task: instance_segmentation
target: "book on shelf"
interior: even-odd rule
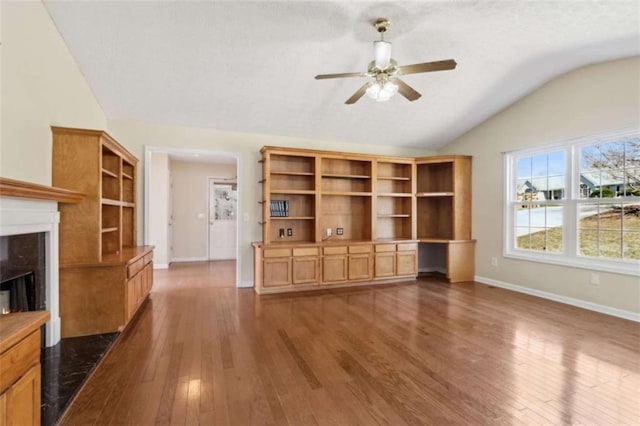
[[[289,217],[289,200],[270,200],[270,213],[271,217]]]

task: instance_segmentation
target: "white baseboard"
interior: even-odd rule
[[[153,269],[167,269],[169,268],[169,264],[161,263],[163,264],[155,263],[154,262]]]
[[[252,281],[242,281],[238,283],[237,287],[240,288],[249,288],[254,287],[254,282]]]
[[[190,262],[201,262],[209,260],[205,257],[186,257],[184,258],[173,258],[171,259],[171,263]]]
[[[637,322],[640,322],[640,313],[636,313],[586,301],[530,288],[500,281],[480,276],[475,276],[474,280],[481,283],[539,297],[550,300],[570,305],[601,313],[629,320]]]

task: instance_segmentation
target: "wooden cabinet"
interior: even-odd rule
[[[373,267],[372,246],[367,244],[368,245],[361,245],[349,246],[348,272],[348,277],[350,281],[361,280],[371,280],[373,277]]]
[[[319,258],[318,253],[319,251],[317,247],[305,247],[301,248],[293,248],[292,269],[292,285],[305,284],[317,284],[319,279]]]
[[[397,244],[396,260],[397,274],[399,276],[413,276],[417,274],[417,268],[418,264],[417,259],[417,244],[412,243]]]
[[[416,278],[417,243],[390,243],[362,242],[346,245],[337,244],[332,241],[306,244],[275,247],[254,242],[256,277],[256,292],[261,293],[269,293],[320,288],[324,286],[343,286],[369,283],[373,280],[388,282],[394,280]]]
[[[150,292],[153,280],[152,247],[145,246],[124,249],[120,255],[112,255],[104,258],[103,262],[95,264],[65,265],[60,267],[60,314],[62,319],[61,330],[62,337],[72,337],[121,331],[129,322]]]
[[[323,283],[326,284],[342,283],[348,280],[348,246],[332,246],[323,248],[322,271]]]
[[[136,238],[136,169],[138,160],[105,132],[99,131],[53,127],[53,165],[52,186],[73,190],[85,194],[84,198],[78,204],[61,204],[59,208],[61,216],[59,228],[60,264],[71,264],[101,262],[104,256],[120,253],[123,247],[134,247]]]
[[[77,204],[60,204],[59,248],[60,270],[60,305],[62,337],[68,337],[117,331],[126,325],[151,289],[153,279],[151,266],[139,277],[137,276],[151,261],[153,247],[140,247],[136,245],[137,225],[137,158],[105,132],[92,130],[52,127],[53,141],[53,185],[82,193],[85,197]]]
[[[473,277],[473,241],[471,237],[471,158],[467,156],[447,156],[412,158],[380,156],[276,147],[263,147],[262,154],[263,243],[254,243],[256,291],[263,292],[266,287],[277,291],[288,291],[332,285],[343,285],[374,280],[378,282],[415,277],[418,273],[418,244],[451,244],[446,266],[447,276],[451,281],[466,280]],[[312,247],[317,252],[298,256],[289,252],[280,256],[267,255],[273,250],[284,250],[288,251]]]
[[[471,158],[467,156],[441,156],[439,157],[425,157],[416,159],[417,211],[418,224],[417,229],[417,237],[422,244],[445,244],[447,252],[446,275],[450,282],[473,281],[474,277],[474,253],[475,241],[471,239]]]
[[[40,345],[40,328],[49,318],[48,312],[42,311],[34,311],[5,315],[0,318],[0,425],[40,425],[41,394]]]

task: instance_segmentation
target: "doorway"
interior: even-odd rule
[[[154,269],[166,269],[181,262],[206,262],[217,260],[228,263],[236,272],[234,276],[235,286],[239,285],[242,258],[237,254],[243,221],[236,219],[242,212],[240,189],[241,155],[237,153],[145,146],[145,168],[144,243],[156,246],[156,254],[164,254],[164,258],[154,255]],[[215,198],[216,189],[219,194],[218,220],[216,219]],[[211,233],[222,237],[210,238]],[[210,240],[214,242],[211,248]]]
[[[232,182],[228,179],[208,178],[208,197],[209,201],[208,205],[209,229],[208,260],[227,260],[236,259],[237,245],[237,183]]]

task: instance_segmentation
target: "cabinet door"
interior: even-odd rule
[[[323,259],[323,267],[322,271],[323,275],[323,282],[326,283],[343,282],[347,280],[347,255],[325,256]]]
[[[302,284],[317,283],[318,279],[318,257],[293,257],[293,284]]]
[[[127,281],[126,286],[126,317],[127,321],[131,319],[135,310],[136,302],[135,279],[135,277]]]
[[[0,397],[0,426],[6,426],[6,393],[3,393]]]
[[[417,260],[416,251],[398,251],[397,254],[396,264],[397,266],[397,276],[410,275],[417,275]]]
[[[362,280],[371,279],[373,270],[372,265],[372,256],[369,254],[357,254],[355,255],[349,255],[349,280]]]
[[[396,255],[395,250],[394,252],[380,253],[375,254],[374,270],[374,274],[376,278],[381,277],[391,277],[395,276],[396,272]]]
[[[264,258],[264,275],[263,284],[265,287],[282,286],[291,285],[292,281],[291,270],[291,258],[288,257],[284,258]]]
[[[8,426],[19,425],[40,425],[40,411],[41,407],[40,380],[40,364],[38,363],[26,372],[6,393],[6,423]]]

